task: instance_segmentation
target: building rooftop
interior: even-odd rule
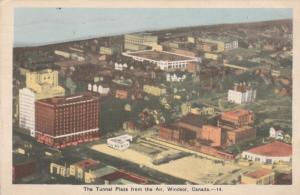
[[[268,175],[273,172],[272,170],[260,168],[261,169],[258,169],[252,172],[245,174],[245,176],[255,179],[257,179],[265,176]]]
[[[178,54],[173,53],[164,51],[158,51],[148,50],[144,50],[146,51],[130,52],[126,54],[136,57],[145,58],[150,60],[159,61],[179,61],[190,60],[194,60],[194,58],[180,55]]]
[[[89,93],[83,93],[85,94],[69,96],[67,97],[63,96],[50,98],[39,100],[36,102],[43,103],[50,105],[57,106],[71,103],[75,103],[83,101],[94,101],[99,99],[100,98]]]
[[[239,108],[239,109],[232,110],[223,112],[222,114],[222,118],[224,116],[235,117],[237,118],[242,116],[244,115],[248,115],[246,114],[252,113],[252,111],[244,109]]]
[[[206,123],[207,119],[201,116],[190,113],[188,114],[187,115],[182,117],[179,122],[182,123],[187,123],[187,124],[199,127],[203,127],[201,126]]]
[[[225,64],[231,64],[236,65],[241,67],[250,68],[255,68],[263,66],[263,65],[259,63],[246,60],[241,60],[243,61],[230,61]]]
[[[200,38],[201,39],[206,39],[216,41],[228,42],[237,41],[237,39],[232,37],[226,36],[220,36],[208,35],[207,37],[207,35]]]
[[[137,36],[142,38],[145,37],[152,37],[156,38],[158,37],[152,34],[153,33],[143,32],[140,32],[136,33],[126,34],[126,36]]]
[[[45,63],[47,64],[41,63],[36,63],[38,64],[23,65],[22,64],[20,68],[24,68],[25,69],[33,72],[37,71],[41,71],[49,69],[54,70],[59,70],[60,68],[59,66],[52,63]]]
[[[245,131],[251,129],[253,129],[253,127],[249,126],[241,126],[243,127],[235,128],[231,128],[227,127],[227,130],[229,130],[233,132],[237,132],[236,133]]]
[[[291,156],[292,154],[292,146],[282,142],[277,141],[270,143],[256,147],[249,149],[247,152],[259,155],[274,157],[278,157]]]
[[[250,83],[246,84],[245,82],[243,83],[238,83],[240,84],[236,83],[235,84],[233,88],[234,91],[242,92],[243,93],[249,90],[252,90],[252,87]]]
[[[111,174],[117,171],[116,168],[109,166],[102,165],[101,167],[97,166],[97,167],[90,169],[94,171],[94,175],[96,175],[96,177],[103,177],[103,176]]]
[[[15,154],[14,152],[13,157],[13,165],[19,165],[31,162],[35,162],[37,160],[30,158],[29,158],[25,155],[19,154]]]
[[[85,159],[83,160],[78,162],[74,164],[74,165],[79,167],[83,169],[85,169],[89,167],[95,166],[100,164],[100,162],[98,161],[96,161],[92,159]]]
[[[66,164],[70,165],[75,163],[81,160],[81,159],[77,157],[69,158],[62,157],[62,158],[55,159],[52,161],[50,162],[55,163],[61,165]]]
[[[122,179],[128,180],[134,183],[139,184],[146,184],[147,182],[147,180],[141,177],[134,174],[121,171],[117,171],[115,172],[114,172],[110,174],[103,176],[102,179],[107,180],[111,182],[113,182],[117,180]]]

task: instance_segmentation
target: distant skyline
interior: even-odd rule
[[[162,8],[142,8],[129,8],[64,8],[59,9],[55,8],[16,8],[14,19],[14,46],[28,46],[41,45],[83,39],[104,36],[116,35],[126,33],[150,30],[156,30],[179,27],[195,26],[215,24],[251,22],[262,21],[285,19],[292,19],[292,9],[274,9],[256,8],[250,9],[246,8],[222,9],[194,8],[193,9],[187,8],[174,9]]]

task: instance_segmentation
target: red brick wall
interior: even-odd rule
[[[207,125],[203,125],[202,130],[198,137],[199,138],[205,140],[207,140],[212,141],[211,147],[212,146],[221,146],[222,144],[222,129],[218,127]]]
[[[227,144],[238,144],[247,141],[252,140],[256,138],[256,130],[254,128],[250,127],[251,128],[246,129],[243,131],[236,132],[234,131],[227,131]]]

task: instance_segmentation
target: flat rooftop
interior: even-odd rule
[[[246,68],[255,68],[263,66],[263,65],[259,63],[246,60],[241,60],[243,61],[230,61],[227,63],[224,64],[230,64]]]
[[[245,176],[256,179],[263,177],[272,173],[272,170],[270,170],[261,168],[259,169],[258,169],[252,172],[246,174]]]
[[[252,112],[250,110],[242,109],[235,109],[233,110],[227,111],[222,113],[222,118],[223,116],[238,117],[249,114],[250,113]]]
[[[292,146],[282,142],[276,141],[271,143],[270,143],[260,146],[252,148],[246,151],[247,152],[254,154],[265,156],[276,157],[287,157],[292,155]]]
[[[72,103],[76,103],[84,101],[95,101],[99,99],[99,98],[90,94],[83,94],[79,95],[71,96],[66,97],[64,96],[49,98],[36,101],[39,103],[43,103],[45,104],[58,106],[60,105]]]
[[[202,127],[202,125],[206,123],[207,119],[202,117],[201,116],[189,113],[190,114],[186,114],[188,115],[182,117],[179,122],[181,123],[185,123],[193,126]]]
[[[157,61],[181,61],[190,60],[194,60],[194,58],[186,56],[184,56],[169,52],[162,51],[144,50],[146,51],[130,52],[126,54],[133,56],[147,59]]]
[[[246,130],[253,129],[253,127],[249,126],[243,126],[235,129],[234,128],[230,129],[230,131],[238,133],[239,132],[248,131]]]

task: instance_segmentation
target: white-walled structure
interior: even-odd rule
[[[19,127],[30,130],[30,135],[34,137],[35,135],[35,100],[36,96],[34,92],[31,90],[27,88],[24,88],[19,90]]]
[[[269,131],[269,136],[270,138],[274,138],[279,140],[283,140],[284,138],[284,132],[280,129],[276,129],[273,127],[271,127]]]
[[[103,95],[107,95],[109,93],[110,89],[109,87],[102,84],[98,84],[94,83],[95,84],[89,83],[88,86],[88,91],[92,91]]]
[[[238,104],[248,103],[250,102],[254,102],[256,98],[256,90],[252,88],[250,84],[246,85],[246,83],[241,83],[239,84],[235,84],[234,89],[232,89],[228,90],[228,101],[231,102]]]
[[[186,70],[189,63],[194,62],[201,62],[201,58],[197,57],[192,57],[184,55],[181,55],[165,51],[164,51],[142,50],[144,51],[132,52],[123,52],[122,55],[125,56],[129,57],[137,61],[143,62],[147,62],[155,64],[162,70],[168,71],[179,70]]]
[[[114,66],[115,70],[119,70],[122,71],[128,68],[127,64],[125,62],[124,64],[120,63],[115,63]]]
[[[130,140],[131,142],[133,137],[127,134],[119,136],[107,139],[107,143],[109,147],[119,150],[124,150],[128,148],[130,144]]]
[[[226,49],[224,50],[229,50],[233,49],[238,48],[238,41],[236,40],[232,40],[234,41],[229,42],[231,41],[225,43],[224,48]]]
[[[292,158],[292,146],[282,142],[277,141],[270,143],[260,146],[252,148],[243,152],[242,155],[243,158],[253,161],[257,161],[257,162],[270,164],[278,162],[290,162]]]
[[[184,74],[168,73],[166,75],[166,81],[169,82],[181,82],[185,80],[186,79],[186,75]]]

